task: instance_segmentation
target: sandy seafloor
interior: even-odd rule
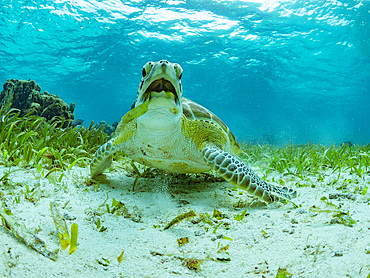
[[[267,206],[239,190],[232,190],[233,186],[226,182],[208,182],[206,176],[180,178],[157,173],[154,178],[140,178],[133,193],[132,188],[134,178],[125,168],[117,167],[99,178],[100,184],[87,186],[88,168],[74,167],[59,184],[48,178],[40,178],[36,169],[24,169],[9,175],[7,185],[1,184],[2,198],[17,220],[45,241],[49,250],[61,249],[49,207],[54,199],[60,206],[60,211],[65,217],[69,229],[72,223],[77,223],[79,229],[77,250],[69,256],[68,250],[60,250],[56,261],[52,261],[26,246],[7,231],[4,226],[0,226],[0,277],[276,277],[279,268],[286,270],[295,277],[368,277],[370,270],[370,211],[369,192],[364,195],[357,193],[355,189],[369,187],[370,176],[361,178],[342,172],[338,184],[352,179],[347,191],[337,190],[330,183],[338,177],[338,173],[324,172],[324,182],[313,176],[309,176],[303,181],[295,177],[270,172],[268,179],[284,179],[287,185],[298,190],[298,197],[293,200],[296,205],[276,203]],[[333,216],[334,206],[328,206],[319,199],[325,196],[329,198],[329,193],[335,199],[328,199],[341,211],[348,213],[356,223],[352,228],[339,223]],[[115,215],[107,212],[105,201],[110,207],[113,198],[124,203],[126,210],[124,215]],[[186,219],[166,230],[162,230],[174,217],[191,210],[198,216]],[[243,220],[238,221],[233,218],[246,209],[247,213]],[[218,221],[213,215],[215,208],[223,214]],[[99,232],[96,223],[98,218],[106,230]],[[180,246],[176,240],[187,237],[189,242]],[[0,165],[0,178],[10,169]],[[299,187],[295,185],[297,181],[316,186]],[[25,199],[25,184],[33,191]],[[212,223],[203,219],[206,212],[211,216]],[[121,263],[116,259],[124,251]],[[257,167],[253,168],[262,176]]]

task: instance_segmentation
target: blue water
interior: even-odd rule
[[[0,84],[10,78],[35,80],[44,91],[59,95],[64,101],[76,103],[75,117],[84,119],[86,124],[103,120],[109,122],[118,121],[129,109],[135,98],[141,75],[141,68],[147,61],[163,59],[178,63],[185,69],[182,80],[185,96],[209,108],[228,125],[239,140],[270,142],[276,144],[312,142],[327,144],[349,141],[361,144],[370,142],[370,1],[333,0],[301,1],[256,0],[252,1],[201,0],[179,1],[175,0],[151,1],[88,0],[22,1],[3,0],[0,4]]]

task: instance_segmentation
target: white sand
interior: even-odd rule
[[[327,206],[319,199],[332,193],[343,193],[328,184],[339,175],[326,172],[323,183],[312,175],[308,184],[315,183],[315,188],[307,187],[297,188],[295,184],[298,178],[269,173],[269,179],[280,178],[286,181],[286,185],[297,189],[298,197],[292,201],[301,207],[296,208],[291,204],[274,204],[266,206],[252,198],[233,190],[231,185],[226,182],[211,183],[197,177],[180,180],[159,174],[154,178],[140,178],[136,186],[135,193],[131,191],[134,179],[124,170],[106,173],[99,186],[86,186],[88,169],[75,167],[60,183],[54,183],[48,178],[38,179],[39,173],[34,169],[15,172],[9,176],[9,185],[0,184],[4,202],[19,221],[45,241],[49,250],[61,248],[49,208],[50,202],[56,199],[66,217],[69,230],[72,223],[77,223],[79,230],[77,250],[70,256],[67,251],[60,250],[57,261],[52,261],[26,246],[0,225],[0,277],[275,277],[279,268],[284,268],[295,277],[367,277],[370,272],[370,212],[369,191],[365,196],[358,193],[329,200],[353,218],[357,223],[350,227],[340,224],[331,223],[334,213],[312,211],[312,206],[333,211],[334,206]],[[111,206],[113,198],[124,203],[131,217],[119,216],[108,213],[104,203],[108,193],[107,205]],[[349,191],[354,192],[356,187],[362,189],[369,184],[369,177],[360,178],[343,173],[338,183],[342,183],[347,178],[359,182],[348,184]],[[193,209],[197,217],[186,219],[164,231],[164,226],[177,216]],[[214,208],[221,211],[225,217],[218,221],[212,217]],[[200,215],[209,213],[214,221],[212,225],[205,223]],[[247,214],[242,221],[236,221],[233,217],[247,208]],[[25,183],[30,189],[35,188],[32,196],[25,200]],[[99,233],[96,223],[98,217],[107,230]],[[179,246],[177,238],[189,237],[189,243]],[[193,260],[201,261],[198,270],[191,269]],[[0,178],[10,169],[0,166]],[[122,262],[118,264],[117,257],[124,251]],[[103,258],[110,261],[105,266],[97,262],[104,262]],[[224,223],[213,233],[218,223]],[[19,204],[14,200],[19,195]],[[353,196],[355,201],[348,198]]]

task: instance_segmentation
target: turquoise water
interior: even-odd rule
[[[163,59],[178,63],[185,69],[182,80],[185,96],[207,107],[219,116],[231,129],[238,139],[256,142],[268,142],[276,144],[312,142],[327,144],[348,141],[361,144],[370,142],[370,1],[279,1],[275,0],[235,1],[194,0],[190,1],[145,1],[91,0],[19,1],[3,0],[0,5],[0,84],[11,78],[33,80],[40,84],[42,90],[58,95],[68,103],[76,102],[75,116],[85,120],[85,124],[104,120],[108,122],[119,121],[134,101],[141,76],[141,68],[147,61]]]

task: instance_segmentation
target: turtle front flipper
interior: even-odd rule
[[[114,145],[113,138],[106,143],[101,146],[96,152],[90,164],[90,172],[91,178],[93,178],[98,175],[100,174],[111,166],[113,154],[118,150]]]
[[[240,159],[213,145],[208,145],[202,149],[202,154],[208,165],[212,168],[225,179],[234,185],[236,185],[240,188],[245,190],[250,194],[259,198],[268,203],[271,203],[280,199],[291,199],[296,197],[297,192],[294,190],[287,187],[279,187],[268,184],[255,174],[249,166]]]
[[[101,146],[96,152],[90,164],[90,174],[92,178],[100,174],[105,170],[111,166],[113,154],[121,149],[120,144],[130,139],[135,131],[135,127],[134,120],[146,113],[148,109],[149,100],[146,100],[145,102],[127,112],[122,118],[116,129],[115,133],[115,137],[110,140],[106,143]]]

